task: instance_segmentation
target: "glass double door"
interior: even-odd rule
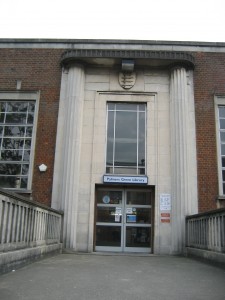
[[[151,251],[152,237],[152,194],[150,190],[117,189],[98,189],[97,192],[95,240],[95,251],[132,252],[141,252],[150,253]]]

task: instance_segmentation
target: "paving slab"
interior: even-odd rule
[[[112,255],[90,254],[62,254],[49,258],[34,263],[10,273],[0,276],[0,300],[7,300],[77,300],[156,300],[225,300],[225,270],[208,264],[185,257],[167,256]]]

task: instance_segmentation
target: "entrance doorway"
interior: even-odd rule
[[[152,250],[152,222],[153,218],[152,215],[153,211],[152,207],[153,199],[153,194],[151,190],[122,188],[124,189],[117,188],[113,189],[102,188],[97,190],[96,213],[95,244],[95,251],[131,252],[139,252],[150,253]]]

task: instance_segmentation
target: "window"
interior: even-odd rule
[[[218,106],[219,116],[219,134],[220,152],[220,158],[221,172],[220,176],[222,180],[222,193],[225,194],[225,106]]]
[[[21,189],[26,189],[30,188],[31,163],[33,158],[32,152],[34,133],[36,100],[15,100],[14,98],[21,98],[22,95],[15,97],[15,94],[12,95],[12,99],[7,99],[10,97],[5,97],[1,94],[0,101],[0,188]],[[26,99],[28,95],[26,95],[25,99]]]
[[[117,174],[133,174],[138,175],[145,174],[146,156],[146,104],[124,103],[108,103],[107,108],[108,127],[107,128],[107,144],[106,167],[106,173]]]

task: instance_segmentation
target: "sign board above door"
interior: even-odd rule
[[[146,176],[118,176],[104,175],[103,178],[103,183],[115,183],[122,184],[120,183],[127,184],[148,184],[148,177]]]

